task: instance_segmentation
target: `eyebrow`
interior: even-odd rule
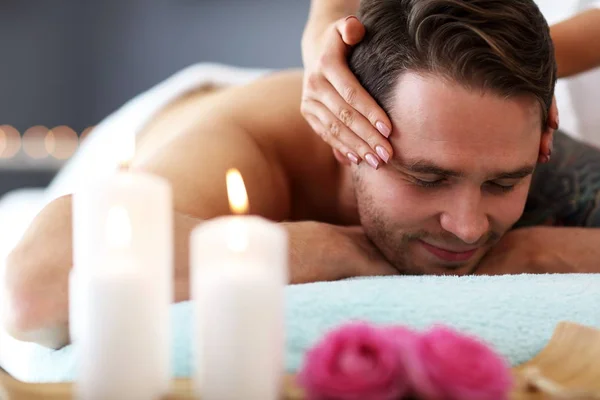
[[[396,159],[391,163],[394,165],[410,172],[418,174],[435,175],[446,177],[463,177],[466,175],[463,171],[447,169],[439,166],[427,160],[419,159],[406,159],[401,162]],[[501,171],[490,174],[493,178],[491,179],[522,179],[532,174],[535,169],[535,164],[528,164],[514,170],[508,171]]]

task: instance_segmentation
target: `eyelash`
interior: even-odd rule
[[[499,190],[503,193],[507,193],[512,191],[515,187],[515,185],[511,185],[505,186],[494,183],[491,183],[494,187],[495,188]]]
[[[434,181],[426,181],[415,178],[414,179],[416,184],[422,187],[428,188],[439,187],[444,180],[442,179]]]
[[[435,188],[440,186],[444,181],[444,179],[433,181],[425,181],[415,178],[414,178],[416,184],[422,187],[427,188]],[[510,185],[506,186],[497,184],[498,183],[490,182],[489,183],[495,190],[499,190],[503,193],[507,193],[512,191],[515,187],[515,185]]]

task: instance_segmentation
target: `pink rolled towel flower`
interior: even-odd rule
[[[300,386],[304,388],[308,400],[334,399],[343,400],[400,400],[408,390],[407,372],[399,357],[396,341],[383,330],[369,324],[360,322],[346,324],[331,331],[306,354],[303,367],[298,376]]]
[[[408,372],[411,377],[411,386],[418,396],[423,399],[464,400],[500,400],[508,398],[512,383],[512,377],[508,363],[499,355],[484,343],[473,337],[465,335],[444,326],[437,326],[422,335],[418,343],[417,352],[405,354]]]

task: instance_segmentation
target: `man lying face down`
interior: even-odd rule
[[[386,111],[397,129],[390,138],[395,155],[386,168],[376,171],[366,168],[352,168],[359,214],[366,233],[396,268],[407,273],[442,273],[450,271],[470,271],[522,215],[541,146],[548,147],[552,137],[546,129],[556,78],[556,68],[550,35],[544,19],[533,2],[509,1],[362,1],[360,18],[367,29],[366,39],[357,46],[349,63],[361,83]]]
[[[213,89],[195,88],[157,113],[138,135],[138,149],[130,168],[162,176],[170,181],[174,193],[175,301],[189,300],[189,234],[201,221],[229,213],[225,182],[226,169],[237,167],[245,179],[252,213],[280,222],[288,230],[290,242],[290,276],[293,283],[336,280],[356,276],[404,274],[445,274],[598,271],[600,233],[583,227],[599,224],[596,200],[600,179],[587,171],[600,170],[600,153],[559,133],[555,138],[556,155],[551,162],[538,165],[552,145],[552,130],[547,128],[555,81],[555,65],[548,27],[533,1],[479,0],[363,0],[360,16],[367,28],[367,37],[353,53],[349,62],[362,83],[392,117],[396,129],[390,136],[395,156],[375,170],[366,163],[353,164],[335,155],[300,115],[303,71],[282,71],[241,86]],[[64,196],[46,205],[7,260],[5,327],[14,337],[57,348],[68,342],[68,275],[72,264],[71,196]],[[340,129],[325,106],[320,104],[319,134],[337,134]],[[348,119],[356,116],[341,107],[338,113]],[[531,227],[511,231],[516,221]],[[573,227],[547,227],[549,221]]]

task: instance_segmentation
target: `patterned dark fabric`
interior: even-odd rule
[[[533,175],[532,184],[523,216],[514,227],[521,227],[539,225],[572,226],[587,227],[600,227],[600,149],[572,138],[557,130],[554,135],[554,145],[551,162],[539,165]]]

